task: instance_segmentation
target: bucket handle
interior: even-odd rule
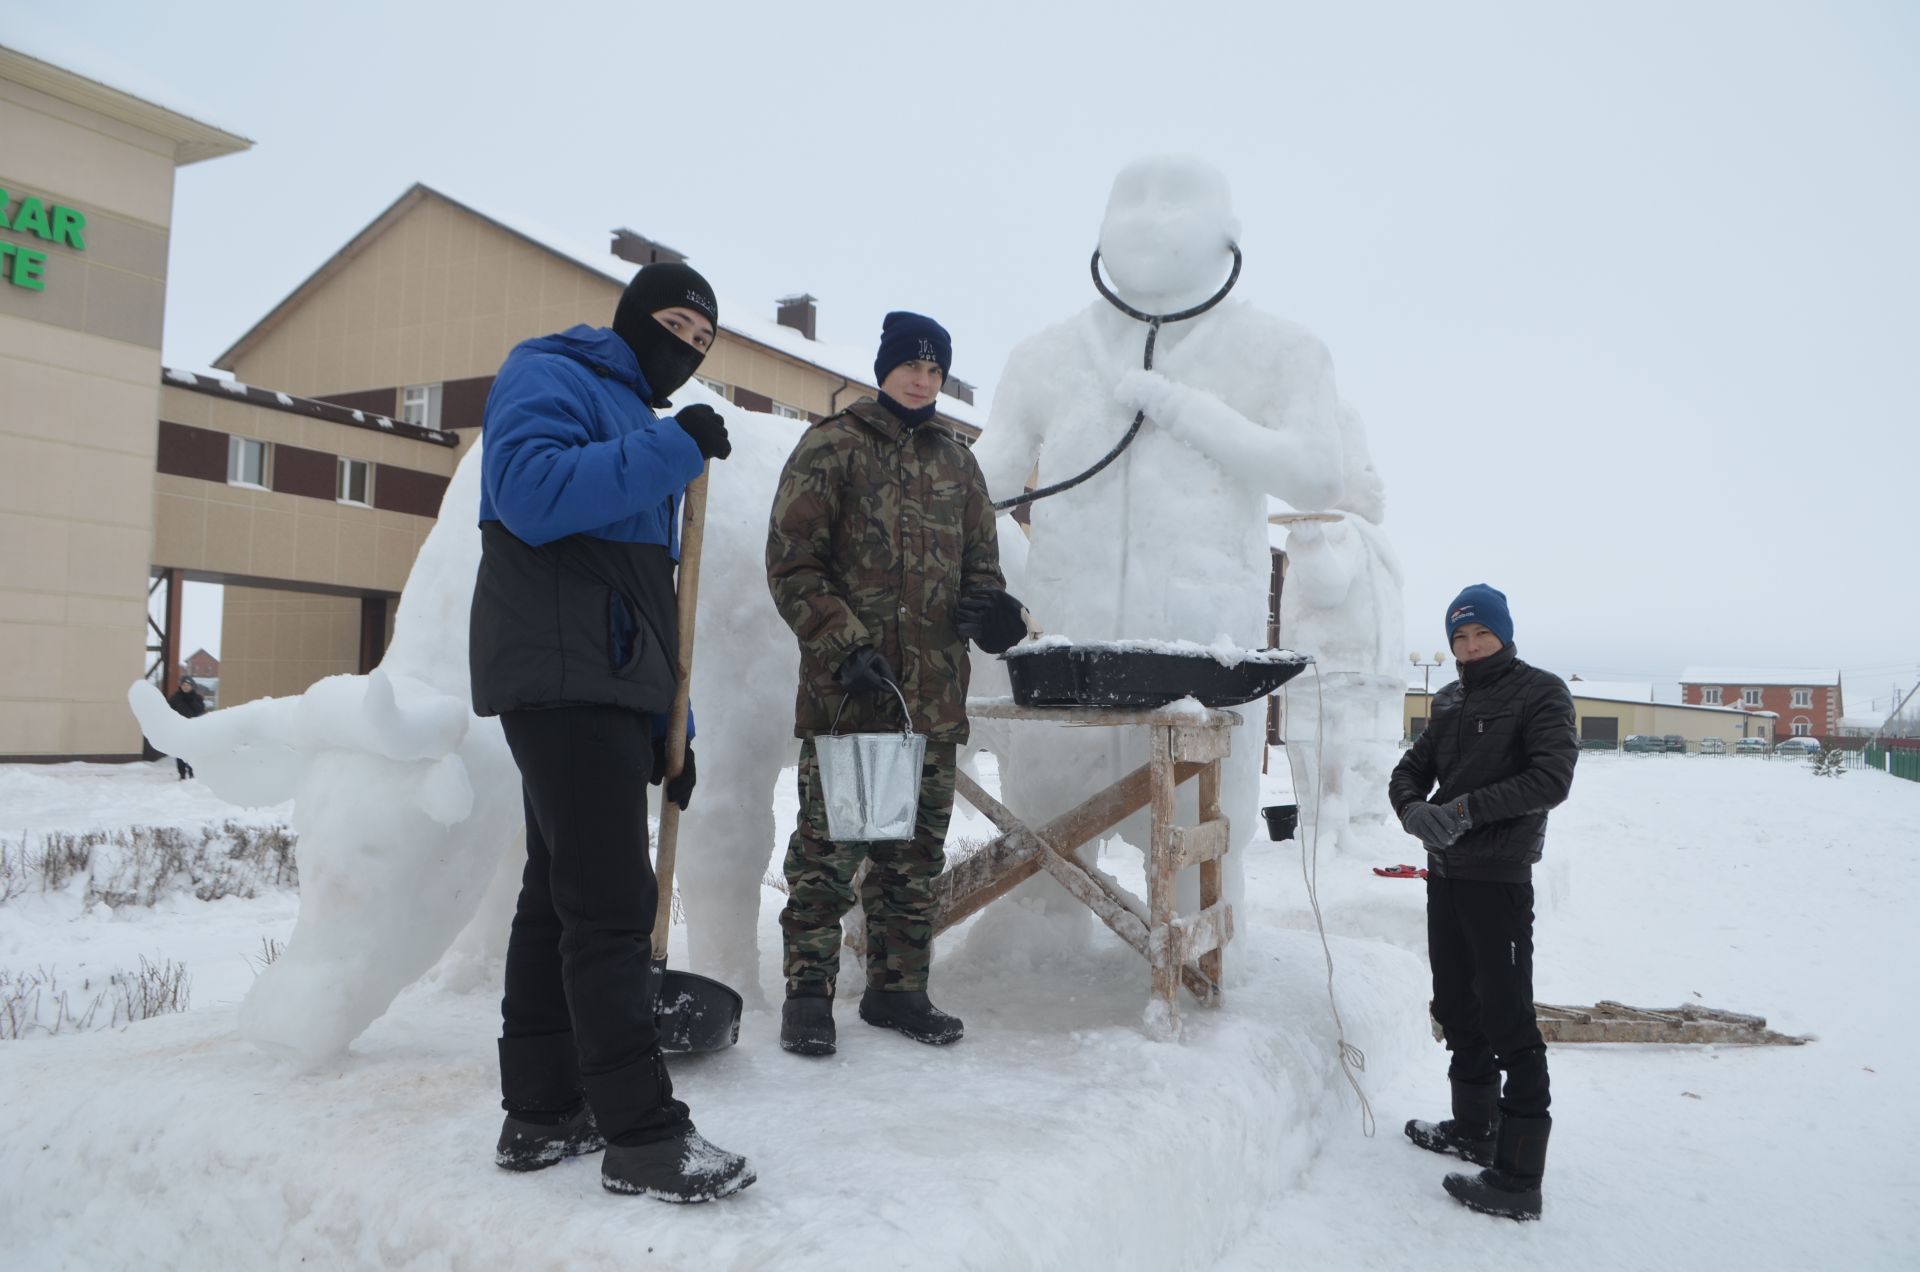
[[[896,681],[888,680],[887,684],[893,691],[902,709],[904,723],[902,732],[904,737],[912,737],[912,722],[910,713]],[[846,704],[851,696],[851,692],[844,694],[835,715],[830,731],[830,736],[838,736],[838,725]]]

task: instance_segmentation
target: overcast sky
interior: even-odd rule
[[[414,181],[588,244],[625,224],[687,252],[736,306],[806,289],[821,298],[821,336],[865,345],[890,307],[934,313],[955,332],[956,374],[991,388],[1013,343],[1091,299],[1086,265],[1113,172],[1141,153],[1192,151],[1228,173],[1244,229],[1243,298],[1316,331],[1331,348],[1342,392],[1366,417],[1407,579],[1408,650],[1439,647],[1443,606],[1462,584],[1486,580],[1510,593],[1522,656],[1563,673],[1672,683],[1687,663],[1842,667],[1853,711],[1920,677],[1915,371],[1920,343],[1920,5],[1905,3],[995,3],[371,4],[280,6],[100,1],[62,8],[0,0],[0,39],[179,106],[256,141],[254,151],[181,170],[177,186],[165,358],[201,368]]]

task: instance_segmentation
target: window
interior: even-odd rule
[[[230,484],[262,489],[267,489],[267,443],[261,440],[230,435],[228,477]]]
[[[342,503],[371,507],[371,465],[369,461],[340,457],[338,463],[337,500]]]
[[[724,399],[729,398],[728,386],[721,382],[709,378],[696,376],[696,381],[713,393]]]
[[[809,418],[807,411],[776,401],[771,404],[770,413],[778,417],[804,421]]]
[[[1806,717],[1795,717],[1791,725],[1792,735],[1798,737],[1811,736],[1811,723]]]
[[[1749,687],[1742,690],[1742,703],[1743,707],[1758,708],[1762,706],[1762,689]]]
[[[438,430],[440,421],[442,386],[438,384],[405,387],[402,391],[400,421],[409,425]]]
[[[1707,705],[1722,705],[1722,689],[1716,686],[1702,688],[1702,704]]]
[[[1792,692],[1791,707],[1797,709],[1810,709],[1812,705],[1812,688],[1794,688]]]

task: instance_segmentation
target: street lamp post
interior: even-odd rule
[[[1443,665],[1445,655],[1437,650],[1432,657],[1432,661],[1423,661],[1417,652],[1410,653],[1409,657],[1412,664],[1423,669],[1423,692],[1426,696],[1431,697],[1430,683],[1430,669]]]

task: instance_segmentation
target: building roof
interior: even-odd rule
[[[1681,684],[1696,685],[1742,686],[1839,687],[1841,673],[1836,669],[1811,669],[1704,666],[1685,668],[1680,677]]]
[[[0,45],[0,77],[167,139],[174,143],[174,163],[181,166],[250,149],[252,141],[143,97],[139,97],[84,74],[42,60],[12,47]]]
[[[319,400],[251,386],[237,381],[163,367],[162,376],[164,384],[195,392],[245,401],[253,405],[448,447],[458,446],[458,438],[453,432],[427,428],[407,423],[376,412],[372,413]]]
[[[1569,688],[1574,696],[1597,699],[1651,704],[1655,702],[1654,686],[1649,682],[1616,682],[1562,677],[1568,680]]]
[[[606,250],[590,251],[546,230],[534,233],[524,226],[417,182],[212,362],[217,369],[231,370],[237,359],[282,321],[324,281],[342,269],[407,212],[427,197],[438,199],[544,251],[624,287],[637,267]],[[751,307],[737,305],[720,296],[721,331],[872,390],[873,351],[814,340],[773,320],[751,317]],[[944,393],[937,402],[937,413],[978,430],[986,422],[985,410]]]

